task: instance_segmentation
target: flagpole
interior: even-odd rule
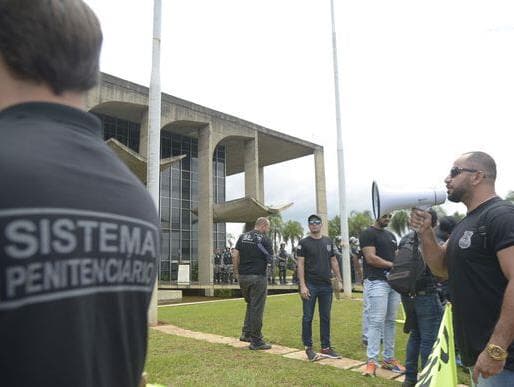
[[[335,24],[334,7],[333,0],[330,0],[331,10],[332,34],[332,43],[334,78],[335,100],[337,139],[338,171],[339,205],[340,210],[339,214],[340,218],[340,224],[342,247],[342,257],[343,287],[345,296],[351,299],[352,293],[351,273],[350,266],[349,241],[346,202],[345,177],[343,144],[342,135],[339,90],[338,70],[337,47]]]
[[[152,66],[149,93],[148,131],[147,152],[147,188],[154,202],[159,213],[160,154],[160,137],[161,115],[161,96],[160,73],[160,54],[161,32],[161,0],[154,0],[153,38],[152,59]],[[157,261],[155,268],[157,275],[148,312],[149,325],[153,326],[157,325],[158,278],[158,266]],[[156,257],[158,261],[161,257]]]

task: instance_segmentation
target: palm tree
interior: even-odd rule
[[[275,254],[278,250],[277,247],[282,237],[284,224],[280,213],[269,215],[268,218],[270,222],[270,238],[272,239],[273,243],[274,250]]]
[[[408,230],[408,223],[409,215],[407,211],[405,210],[399,210],[394,213],[393,217],[392,217],[389,225],[394,232],[399,236],[402,237]]]
[[[300,241],[304,234],[303,226],[302,228],[301,224],[297,221],[288,220],[284,225],[282,232],[282,236],[286,244],[291,241],[292,250],[294,252],[295,242]]]

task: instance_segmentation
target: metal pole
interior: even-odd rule
[[[148,133],[147,150],[147,188],[159,212],[160,151],[161,102],[160,67],[161,20],[161,0],[154,0],[153,40],[151,80],[150,79],[149,98]],[[157,292],[158,284],[157,278],[153,291],[149,308],[148,315],[149,325],[153,326],[157,325],[157,304],[158,296]],[[160,265],[156,264],[157,272]],[[157,256],[157,261],[161,258]]]
[[[350,263],[349,242],[346,202],[344,156],[341,123],[339,90],[338,73],[337,46],[335,25],[334,8],[333,0],[330,0],[331,9],[332,35],[333,66],[334,72],[335,103],[336,113],[337,141],[338,167],[338,176],[339,200],[341,228],[343,279],[344,296],[350,298],[352,295],[352,289]]]

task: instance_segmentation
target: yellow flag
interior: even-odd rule
[[[415,387],[457,387],[457,373],[455,353],[455,349],[452,320],[452,313],[451,304],[447,303],[439,330],[437,339],[435,342],[425,367],[418,376],[418,381]]]

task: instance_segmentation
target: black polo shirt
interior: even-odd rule
[[[144,186],[103,142],[100,122],[94,115],[67,106],[48,103],[27,103],[8,108],[0,112],[0,284],[0,379],[5,386],[138,386],[143,369],[147,344],[147,311],[156,273],[156,258],[159,254],[159,223],[155,207]]]
[[[449,276],[449,290],[453,305],[453,318],[456,343],[460,351],[463,363],[467,366],[473,366],[489,340],[499,317],[506,287],[507,281],[501,270],[496,253],[503,249],[514,245],[514,211],[506,207],[497,207],[490,210],[480,222],[484,222],[487,226],[487,244],[484,248],[484,239],[479,234],[477,229],[480,216],[492,205],[501,199],[493,198],[470,212],[454,229],[449,240],[446,253]],[[514,344],[508,348],[509,355],[505,368],[514,371]]]
[[[394,261],[397,245],[396,237],[390,231],[383,229],[379,229],[372,226],[361,232],[359,240],[361,249],[374,246],[376,250],[376,255],[385,260],[390,262]],[[364,257],[363,264],[364,278],[370,280],[386,280],[386,275],[389,271],[389,269],[383,268],[378,268],[370,265]]]
[[[239,266],[238,270],[240,275],[259,275],[266,276],[268,257],[273,255],[273,250],[270,239],[266,235],[261,233],[256,230],[252,230],[241,235],[236,243],[235,249],[239,250],[240,258]],[[261,249],[263,248],[268,254],[268,255]]]

